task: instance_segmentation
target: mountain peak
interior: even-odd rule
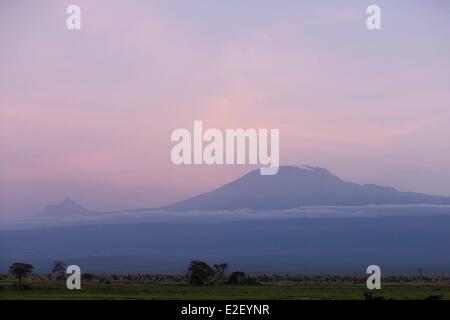
[[[61,204],[68,205],[75,205],[73,204],[77,205],[77,203],[70,198],[68,197],[64,199],[61,203]]]

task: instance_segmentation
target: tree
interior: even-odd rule
[[[228,263],[222,263],[220,264],[214,264],[213,266],[215,270],[215,274],[216,280],[220,282],[224,282],[225,280],[225,271],[228,267],[229,266]]]
[[[31,274],[34,268],[31,264],[21,263],[14,263],[10,266],[9,270],[9,274],[10,273],[13,275],[18,279],[19,283],[21,283],[23,278],[24,278]]]
[[[221,264],[215,264],[213,265],[217,273],[222,274],[224,275],[225,271],[229,266],[228,263],[223,263]]]
[[[201,286],[205,284],[206,284],[210,281],[214,274],[214,270],[206,263],[202,261],[197,261],[195,260],[190,262],[190,264],[188,268],[187,275],[190,285]]]
[[[55,261],[53,265],[52,274],[55,275],[58,280],[65,279],[66,271],[66,265],[64,262],[60,261]]]

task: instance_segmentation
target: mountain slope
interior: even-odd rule
[[[245,208],[258,210],[287,209],[305,205],[367,205],[374,204],[378,205],[385,204],[450,204],[450,197],[435,196],[409,192],[401,192],[393,188],[374,185],[362,185],[346,182],[331,173],[326,169],[306,166],[302,167],[282,166],[277,175],[267,176],[260,175],[259,170],[255,170],[240,178],[215,190],[168,206],[163,209],[180,211],[193,210],[227,210]]]

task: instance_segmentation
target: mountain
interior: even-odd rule
[[[65,217],[77,215],[89,215],[91,212],[74,201],[67,197],[65,200],[57,204],[53,204],[47,207],[39,216],[56,217]]]
[[[257,210],[288,209],[308,205],[334,205],[339,206],[396,204],[400,205],[411,204],[429,204],[450,205],[450,197],[428,195],[419,193],[402,192],[390,187],[385,187],[371,184],[363,185],[347,182],[334,175],[324,168],[306,166],[300,167],[282,166],[276,175],[266,176],[260,175],[259,169],[251,172],[238,179],[215,190],[165,207],[166,210],[184,211],[193,210],[227,210],[247,208]]]

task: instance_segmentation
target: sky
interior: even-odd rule
[[[112,210],[159,206],[210,190],[235,179],[257,167],[248,165],[176,166],[171,161],[171,132],[177,128],[193,129],[193,120],[202,120],[205,128],[280,128],[280,163],[287,165],[308,165],[325,167],[347,181],[394,186],[400,190],[450,195],[450,4],[446,1],[205,1],[45,1],[0,1],[0,221],[35,215],[49,205],[69,197],[92,210]],[[370,31],[366,28],[366,9],[372,3],[381,7],[382,30]],[[81,30],[71,31],[66,28],[66,9],[71,3],[81,7]]]

